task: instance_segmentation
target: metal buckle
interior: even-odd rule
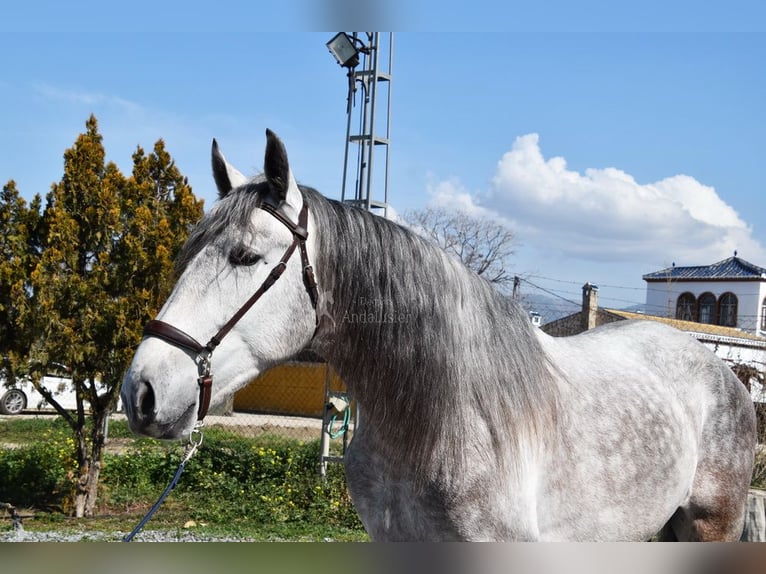
[[[212,351],[209,349],[205,348],[201,351],[200,351],[195,360],[197,364],[198,368],[198,374],[200,378],[210,376],[211,370],[211,357]]]

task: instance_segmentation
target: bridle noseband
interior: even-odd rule
[[[156,319],[148,322],[143,331],[144,337],[154,337],[159,338],[194,355],[194,360],[198,367],[199,402],[197,416],[198,425],[204,419],[209,408],[212,390],[211,355],[222,340],[258,300],[280,277],[285,270],[288,262],[297,247],[300,251],[304,282],[313,306],[316,311],[318,296],[318,290],[313,269],[309,262],[306,244],[308,233],[308,206],[304,198],[297,224],[293,222],[275,207],[267,202],[258,206],[272,215],[287,227],[293,235],[293,241],[261,285],[253,294],[204,346],[193,337],[168,323]],[[316,326],[320,321],[317,315]]]

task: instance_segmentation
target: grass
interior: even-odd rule
[[[0,444],[12,444],[17,445],[30,443],[35,437],[39,437],[44,432],[53,428],[67,429],[67,424],[59,417],[55,416],[43,416],[39,418],[7,418],[0,421]]]
[[[267,541],[275,540],[304,541],[326,540],[361,541],[368,539],[351,504],[346,488],[342,465],[331,465],[325,482],[317,474],[319,440],[303,442],[273,434],[250,438],[224,428],[206,428],[204,445],[187,465],[177,487],[145,528],[193,533],[196,538],[228,538]],[[180,445],[133,436],[124,421],[111,421],[108,436],[121,446],[119,451],[108,451],[104,458],[97,516],[75,520],[67,515],[73,479],[77,474],[67,453],[69,432],[65,423],[54,415],[32,419],[0,419],[0,444],[14,446],[0,450],[0,473],[10,477],[7,483],[0,483],[0,502],[10,502],[25,516],[24,525],[26,531],[99,532],[114,535],[131,531],[165,488],[176,469],[182,453]],[[0,531],[12,529],[9,521],[0,522]]]

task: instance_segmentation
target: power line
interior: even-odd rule
[[[644,287],[633,287],[609,284],[597,281],[592,283],[600,287],[605,288],[649,292],[664,292],[668,291],[667,287],[668,283],[662,283],[660,287],[652,287],[648,285]],[[566,280],[534,274],[531,274],[526,276],[528,277],[565,284],[577,285],[581,285],[581,281]],[[760,291],[743,292],[739,295],[746,296],[760,295]],[[678,283],[676,280],[669,282],[674,285]]]
[[[624,303],[632,305],[641,306],[647,314],[665,317],[675,317],[675,309],[673,305],[657,304],[652,305],[639,301],[610,297],[602,297],[600,301],[606,301]],[[568,298],[579,294],[570,291],[554,290],[545,288],[531,281],[527,278],[521,278],[519,279],[531,287],[567,303],[574,306],[580,307],[580,303]],[[757,325],[760,318],[760,314],[743,314],[739,313],[738,318],[741,328]],[[564,284],[579,284],[579,282],[552,278],[538,275],[531,275],[527,277],[533,277]],[[535,307],[544,309],[556,309],[555,304],[536,303]],[[603,285],[606,287],[619,288],[631,290],[640,290],[639,288],[629,287],[611,286]]]
[[[556,297],[576,306],[580,306],[580,303],[571,300],[564,297],[553,291],[544,288],[539,286],[524,278],[521,278],[521,281],[528,284],[533,287],[550,295]]]
[[[565,295],[574,296],[576,297],[580,294],[576,292],[558,290],[558,292],[547,289],[533,283],[527,279],[521,277],[521,280],[529,285],[546,293],[578,306],[581,305],[564,296]],[[633,305],[644,305],[644,303],[640,301],[610,297],[601,297],[601,301],[611,301],[630,304]],[[534,276],[539,278],[561,283],[570,284],[579,284],[578,282],[554,279],[540,276]],[[627,287],[623,287],[623,289],[636,289],[638,288]],[[610,287],[606,285],[603,285],[603,287]]]
[[[581,285],[581,282],[569,280],[565,280],[559,279],[538,275],[528,275],[528,277],[531,277],[559,283],[563,283],[577,285]],[[631,290],[644,291],[645,288],[639,287],[631,287],[606,284],[597,281],[595,284],[605,288],[610,288],[627,290]]]

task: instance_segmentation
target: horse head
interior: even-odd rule
[[[227,162],[214,140],[212,150],[212,169],[220,199],[195,227],[178,258],[179,279],[156,319],[149,323],[124,379],[121,395],[132,431],[160,438],[179,438],[194,427],[195,420],[203,418],[209,401],[214,405],[257,377],[263,370],[297,353],[309,343],[316,327],[316,287],[309,261],[314,261],[314,222],[290,168],[285,147],[275,134],[268,129],[263,175],[249,180]]]

